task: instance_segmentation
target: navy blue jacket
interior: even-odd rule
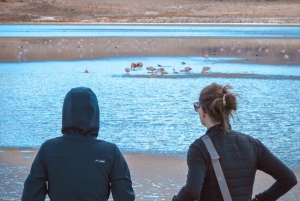
[[[222,125],[218,124],[208,129],[206,133],[211,139],[220,157],[220,161],[229,190],[233,201],[251,201],[256,170],[260,170],[270,175],[276,180],[270,188],[263,192],[255,196],[253,200],[262,201],[275,201],[297,184],[297,179],[293,172],[282,162],[267,149],[260,141],[249,136],[232,130],[225,134],[222,130]],[[204,201],[223,201],[222,195],[215,175],[210,156],[203,141],[199,137],[189,148],[187,156],[188,172],[186,185],[179,191],[178,195],[173,198],[174,201],[193,201],[197,200]]]
[[[44,201],[47,193],[52,201],[77,201],[81,200],[96,201],[107,201],[111,190],[114,201],[131,201],[135,200],[135,195],[132,187],[132,183],[129,169],[125,160],[117,146],[112,143],[97,139],[99,128],[99,110],[97,98],[90,88],[81,87],[72,89],[66,96],[63,107],[62,130],[63,136],[48,140],[42,144],[32,165],[30,173],[25,182],[22,197],[22,201]]]

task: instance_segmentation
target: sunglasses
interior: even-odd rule
[[[198,112],[197,109],[199,109],[201,106],[202,105],[198,102],[194,102],[194,108],[196,112]],[[202,107],[203,111],[206,113],[205,109]]]

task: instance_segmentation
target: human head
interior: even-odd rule
[[[227,85],[223,86],[216,83],[212,83],[204,88],[201,92],[199,96],[199,102],[205,113],[207,113],[209,117],[213,122],[222,124],[224,132],[227,132],[229,128],[229,121],[230,117],[233,117],[233,115],[237,109],[237,105],[236,94],[229,92],[231,91],[228,90],[233,88],[229,85]]]
[[[83,135],[91,135],[98,136],[100,115],[98,103],[97,98],[93,91],[89,88],[83,87],[78,87],[70,90],[66,95],[64,101],[62,112],[62,128],[61,130],[63,134],[75,134],[75,133]]]

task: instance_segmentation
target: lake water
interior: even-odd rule
[[[130,38],[153,37],[216,37],[239,38],[295,38],[300,39],[300,26],[271,26],[259,25],[255,26],[251,25],[247,26],[228,25],[224,26],[220,25],[213,26],[213,25],[168,25],[126,25],[128,24],[120,25],[89,25],[85,24],[63,25],[38,25],[27,24],[23,25],[0,25],[0,37],[84,37],[88,38],[97,37],[107,37],[111,38],[113,37],[122,38],[126,37]]]
[[[60,136],[61,120],[61,112],[64,95],[73,87],[82,86],[90,87],[97,95],[100,105],[101,117],[99,138],[116,143],[124,152],[139,152],[185,156],[188,146],[206,131],[200,124],[199,119],[193,108],[193,102],[197,101],[200,90],[205,86],[214,82],[233,85],[235,93],[240,95],[239,101],[238,116],[232,123],[233,129],[246,133],[258,138],[291,167],[299,168],[300,154],[300,142],[299,138],[300,126],[300,66],[273,66],[254,64],[239,64],[227,62],[227,58],[216,58],[206,62],[214,71],[209,76],[201,75],[201,68],[194,67],[189,75],[185,74],[172,74],[172,67],[179,69],[182,61],[194,66],[205,63],[203,58],[195,57],[125,57],[83,61],[10,63],[0,63],[0,106],[1,110],[0,127],[0,146],[9,147],[39,147],[41,143],[47,139]],[[143,62],[145,66],[161,64],[169,64],[165,68],[170,74],[153,76],[144,67],[127,75],[124,70],[124,66],[136,59]],[[82,73],[87,68],[91,73]]]
[[[60,135],[61,121],[61,112],[64,96],[71,88],[81,86],[90,87],[96,94],[99,101],[101,116],[99,138],[116,143],[123,152],[150,153],[185,157],[188,148],[191,143],[205,133],[205,128],[200,124],[198,116],[193,107],[193,102],[197,101],[200,92],[203,87],[214,82],[233,85],[233,92],[240,95],[239,102],[238,117],[231,122],[233,129],[243,132],[259,139],[267,145],[269,149],[292,168],[300,169],[300,114],[300,66],[284,64],[272,65],[264,65],[257,63],[231,62],[242,58],[235,58],[216,56],[207,61],[201,56],[168,57],[164,56],[138,56],[117,57],[89,60],[21,62],[0,63],[0,106],[1,110],[0,125],[0,147],[38,147],[46,140]],[[96,28],[92,26],[81,26],[82,30],[78,30],[78,26],[59,27],[59,32],[54,30],[55,26],[43,25],[39,26],[38,31],[34,31],[35,26],[23,26],[11,25],[1,30],[1,37],[29,37],[62,37],[70,36],[105,37],[110,36],[119,37],[121,33],[127,33],[122,37],[136,37],[136,26],[122,26],[122,30],[112,26],[105,26],[109,31],[102,35],[101,27],[90,33],[95,35],[84,34]],[[261,27],[250,27],[251,31],[246,27],[239,32],[237,25],[222,34],[224,27],[210,26],[216,28],[205,30],[212,32],[214,37],[247,37],[256,30],[257,38],[284,38],[284,34],[289,38],[299,38],[299,27],[276,28],[272,27],[268,30]],[[161,31],[155,32],[155,25],[153,30],[150,34],[161,37],[168,37],[169,32],[184,38],[186,34],[197,33],[199,38],[199,27],[193,26],[180,31],[183,26],[159,26]],[[144,68],[149,65],[157,67],[160,63],[170,74],[166,75],[152,75]],[[172,74],[172,68],[183,69],[182,61],[193,68],[190,74]],[[124,70],[132,62],[144,62],[143,68],[126,74]],[[208,75],[200,74],[203,65],[212,67],[212,73]],[[147,38],[148,29],[140,28],[145,35],[139,35]],[[86,68],[90,73],[83,73]]]

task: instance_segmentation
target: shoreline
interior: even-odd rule
[[[12,147],[0,146],[0,162],[2,162],[1,160],[7,156],[19,157],[23,157],[29,159],[35,157],[36,154],[39,149],[38,147]],[[159,157],[157,158],[163,157],[168,158],[174,160],[186,160],[186,152],[184,155],[180,154],[179,155],[175,154],[169,154],[163,153],[157,152],[159,153],[147,152],[134,152],[122,151],[121,149],[122,154],[130,158],[135,158],[135,154],[136,156],[140,156]],[[292,170],[300,173],[300,165],[299,168],[293,169]],[[33,160],[29,163],[31,164]]]
[[[136,194],[136,200],[147,200],[151,201],[166,200],[171,200],[173,195],[177,193],[185,183],[187,171],[186,158],[182,158],[175,156],[158,155],[138,153],[123,153],[130,169],[133,183],[133,187]],[[9,200],[18,200],[20,199],[25,179],[29,173],[31,164],[39,148],[16,148],[0,147],[0,178],[1,182],[0,189],[0,201]],[[260,171],[257,171],[253,192],[254,195],[263,191],[270,186],[274,181],[274,179],[268,175]],[[296,201],[300,196],[300,182],[296,186],[284,196],[280,198],[280,201]],[[299,182],[300,180],[300,169],[298,170],[293,170]]]

